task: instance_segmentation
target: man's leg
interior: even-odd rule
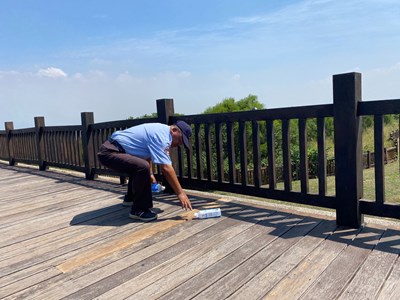
[[[151,188],[149,163],[146,160],[132,156],[128,155],[129,157],[127,158],[128,162],[131,167],[135,167],[135,173],[130,173],[128,185],[128,197],[133,200],[132,211],[136,209],[140,209],[145,210],[153,207]]]
[[[134,199],[133,193],[134,195],[132,184],[133,186],[132,177],[133,176],[129,176],[127,188],[127,193],[124,198],[124,202],[133,202],[133,197]]]
[[[150,176],[150,168],[149,164],[146,160],[124,153],[113,150],[113,145],[106,142],[99,148],[98,158],[103,165],[116,171],[129,174],[128,191],[128,199],[133,201],[132,210],[137,209],[146,210],[153,207],[152,198]]]

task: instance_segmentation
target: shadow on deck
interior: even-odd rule
[[[146,223],[130,220],[127,216],[129,209],[120,205],[126,188],[108,180],[87,181],[79,175],[0,165],[0,233],[0,297],[6,299],[139,299],[254,299],[264,298],[277,299],[376,299],[397,299],[400,295],[400,261],[400,226],[369,223],[357,230],[337,226],[332,217],[308,211],[303,212],[261,202],[234,199],[217,195],[188,191],[194,208],[220,207],[223,214],[221,218],[202,220],[192,219],[194,213],[182,211],[175,195],[155,195],[155,207],[161,211],[158,221]]]

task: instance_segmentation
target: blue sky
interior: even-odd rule
[[[80,123],[80,112],[92,111],[97,122],[125,119],[155,112],[156,108],[155,100],[161,98],[174,98],[176,113],[197,114],[228,97],[238,100],[250,94],[257,95],[260,102],[269,108],[332,103],[332,75],[355,71],[363,74],[363,101],[400,97],[400,0],[286,0],[274,1],[204,0],[200,1],[180,0],[116,0],[112,1],[96,0],[0,0],[0,122],[13,121],[15,128],[33,127],[35,116],[44,116],[47,125],[74,125]]]

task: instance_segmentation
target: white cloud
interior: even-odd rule
[[[180,72],[178,75],[180,78],[187,78],[191,76],[191,72],[185,71]]]
[[[366,100],[389,99],[399,99],[400,91],[399,87],[400,77],[400,62],[398,62],[389,66],[376,68],[374,69],[368,70],[362,73],[363,83],[363,99]]]
[[[58,68],[52,67],[51,67],[44,69],[40,69],[36,74],[42,77],[58,78],[63,77],[67,77],[67,74],[62,70]]]
[[[233,80],[235,81],[239,81],[241,77],[240,74],[236,74],[234,75],[233,76]]]

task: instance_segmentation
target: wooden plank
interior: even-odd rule
[[[302,295],[301,299],[337,299],[360,267],[364,262],[383,233],[383,230],[365,227],[361,231],[345,250],[340,253],[332,262],[307,291]]]
[[[74,227],[69,226],[71,218],[65,219],[62,227],[55,228],[51,231],[49,231],[50,237],[42,231],[38,238],[42,240],[45,246],[39,249],[44,252],[48,248],[45,240],[51,239],[51,233],[55,231],[59,232],[59,229],[69,227],[69,232],[73,232],[75,236],[71,239],[67,236],[65,244],[60,241],[53,245],[50,251],[54,253],[57,249],[62,248],[61,251],[65,250],[67,246],[77,240],[81,239],[88,234],[93,235],[93,238],[96,238],[96,233],[103,233],[103,237],[99,236],[101,240],[107,237],[105,233],[109,231],[110,226],[120,225],[126,225],[134,222],[127,217],[129,208],[119,208],[122,206],[118,206],[118,211],[116,211],[116,216],[112,214],[105,209],[96,210],[96,211],[88,213],[83,213],[81,217],[79,217],[80,223],[75,224],[92,225],[92,232],[86,233],[86,231],[82,231],[80,226],[78,227],[74,226]],[[32,247],[38,255],[39,251],[36,247],[37,241],[31,238],[30,240],[26,240],[25,246],[28,246],[27,253],[29,258],[29,244],[32,244]],[[171,208],[166,210],[163,214],[164,216],[168,216],[170,212],[180,211],[179,207],[175,206],[168,206]],[[123,233],[124,228],[117,228],[117,230],[114,229],[111,234],[115,236],[119,233]],[[21,256],[18,256],[18,261],[22,262]],[[91,244],[96,240],[92,240],[88,243]],[[49,240],[50,245],[53,243]],[[9,261],[7,265],[11,265]],[[15,245],[18,247],[19,243]]]
[[[76,215],[85,210],[85,206],[79,205],[71,207],[60,210],[54,210],[52,214],[43,212],[42,214],[39,214],[34,218],[27,217],[25,221],[23,217],[20,222],[13,223],[10,227],[1,229],[0,232],[6,233],[1,235],[4,244],[2,245],[7,245],[16,241],[27,236],[32,236],[29,234],[34,234],[42,230],[47,231],[50,223],[52,227],[61,223],[65,226],[69,226],[69,223]],[[91,197],[87,199],[81,197],[81,201],[90,201]],[[93,206],[92,209],[95,210],[99,207]],[[116,205],[115,209],[120,209],[120,207]],[[87,207],[88,203],[85,203],[86,207]],[[101,200],[100,196],[98,200]]]
[[[69,223],[71,219],[69,216],[68,219],[65,220],[65,223],[68,227],[68,223]],[[89,207],[91,205],[88,201],[86,205]],[[56,215],[59,217],[59,214]],[[38,229],[36,228],[35,228],[36,230]],[[4,245],[4,244],[5,243],[1,244]],[[10,263],[8,262],[7,262],[8,264]],[[14,269],[13,271],[15,271]]]
[[[24,278],[23,278],[8,285],[0,287],[0,298],[3,299],[8,296],[13,297],[14,294],[23,290],[27,287],[30,287],[35,285],[43,281],[52,278],[62,273],[60,271],[52,267],[51,267],[34,274],[31,276]]]
[[[64,273],[69,272],[82,266],[89,264],[94,261],[98,259],[111,254],[116,251],[120,251],[120,250],[128,247],[152,236],[158,233],[169,230],[169,229],[187,221],[188,219],[193,217],[193,212],[190,212],[183,215],[179,219],[175,219],[167,220],[163,222],[155,223],[150,227],[126,234],[120,237],[116,241],[115,239],[102,245],[102,246],[74,257],[68,260],[57,266],[57,270],[58,269]]]
[[[38,177],[34,178],[30,178],[27,176],[22,177],[18,178],[18,194],[15,190],[16,180],[12,182],[6,182],[6,185],[2,186],[1,189],[4,194],[1,199],[2,201],[7,202],[16,199],[17,195],[24,197],[26,195],[38,195],[34,192],[40,191],[45,192],[45,191],[41,185],[48,181],[44,178]],[[29,198],[20,198],[20,201],[28,201]],[[29,178],[29,180],[24,180],[25,178]],[[57,186],[52,187],[56,188]]]
[[[117,218],[122,216],[127,217],[128,209],[119,204],[117,205],[110,206],[103,208],[96,207],[91,208],[87,207],[79,211],[79,207],[71,211],[63,217],[61,215],[57,215],[56,221],[44,228],[38,227],[36,231],[34,230],[30,231],[25,234],[9,238],[9,239],[4,242],[3,248],[13,247],[14,244],[29,248],[30,243],[34,247],[38,246],[38,240],[54,239],[58,234],[72,232],[70,231],[76,232],[86,225],[103,226],[119,225]],[[54,212],[53,217],[55,216],[56,212]]]
[[[267,293],[264,299],[276,299],[277,297],[288,300],[297,299],[304,293],[337,256],[351,241],[355,237],[359,230],[357,229],[347,229],[339,228],[325,240],[301,262],[284,278]]]
[[[89,210],[94,211],[97,209],[111,209],[114,207],[120,207],[121,200],[118,194],[112,193],[104,193],[100,194],[99,192],[93,191],[93,193],[82,193],[79,189],[72,193],[59,193],[51,195],[47,199],[45,198],[35,201],[30,205],[25,205],[30,208],[23,212],[19,212],[4,218],[8,219],[11,227],[29,223],[40,217],[45,218],[49,215],[56,215],[59,217],[54,220],[53,224],[64,221],[66,220],[61,218],[62,213],[71,213],[77,211],[76,215],[80,212]],[[0,230],[7,230],[6,224],[1,226]],[[48,205],[41,205],[40,200],[42,200]],[[21,202],[18,207],[25,206]],[[32,215],[33,216],[28,212],[32,211]],[[96,202],[92,200],[96,198]]]
[[[96,201],[98,197],[100,200],[92,204],[107,204],[102,202],[102,200],[115,198],[115,194],[109,194],[108,198],[101,196],[97,197],[98,191],[95,190],[82,193],[81,188],[64,186],[58,190],[50,191],[46,194],[43,194],[37,197],[31,197],[29,203],[22,202],[17,204],[13,203],[9,203],[9,205],[4,205],[6,209],[10,208],[8,212],[4,212],[1,214],[0,229],[1,230],[12,225],[28,221],[37,218],[38,216],[78,205],[82,206],[86,204],[81,200],[92,199],[96,196]],[[69,201],[63,201],[67,199]]]
[[[295,225],[278,239],[276,239],[261,250],[251,256],[247,257],[245,261],[241,260],[240,265],[220,279],[215,282],[195,297],[192,299],[224,299],[230,295],[231,293],[239,288],[271,263],[300,239],[319,223],[319,221],[307,218]]]
[[[116,230],[110,231],[105,227],[97,230],[102,234],[96,234],[96,232],[83,233],[83,234],[73,239],[67,239],[63,242],[59,242],[54,245],[44,247],[35,251],[36,255],[32,256],[26,255],[19,256],[11,261],[4,261],[5,266],[0,269],[0,274],[5,275],[11,274],[18,271],[22,271],[31,266],[42,263],[42,264],[54,258],[58,258],[59,262],[66,259],[75,256],[74,251],[78,250],[86,249],[90,251],[90,249],[97,249],[104,244],[104,240],[109,237],[113,242],[118,241],[120,237],[126,235],[127,228],[120,227]],[[140,222],[133,222],[126,217],[125,221],[123,223],[132,228],[140,225]],[[174,210],[171,212],[177,212],[181,210],[176,206],[171,208]],[[166,210],[166,217],[169,217],[168,213]],[[1,281],[8,278],[2,278]]]
[[[186,230],[181,230],[179,233],[169,237],[152,246],[143,248],[138,251],[129,251],[129,254],[122,259],[107,265],[102,268],[96,268],[90,273],[80,276],[74,276],[67,281],[62,281],[58,284],[52,285],[39,295],[43,298],[61,297],[70,296],[73,298],[79,293],[80,297],[93,295],[94,293],[99,295],[110,289],[115,287],[124,282],[141,274],[146,270],[156,266],[161,262],[171,258],[187,247],[191,247],[212,236],[224,230],[228,224],[234,222],[230,219],[223,217],[221,218],[204,220],[204,222],[186,222],[181,224],[189,226]],[[232,207],[232,213],[239,213],[236,209]],[[91,289],[95,284],[96,290]],[[231,213],[227,212],[228,216]]]
[[[339,299],[376,299],[376,297],[379,293],[386,279],[390,273],[397,259],[400,252],[399,242],[400,238],[400,231],[396,230],[386,230],[379,242],[377,246],[368,257],[365,262],[354,277],[340,297]],[[400,296],[400,292],[396,296],[397,300]],[[385,298],[389,299],[390,297]]]
[[[192,234],[202,229],[206,226],[210,226],[209,223],[199,223],[203,226],[193,226],[184,230],[178,226],[172,230],[168,231],[166,236],[161,233],[158,235],[145,240],[135,245],[126,251],[122,251],[115,253],[111,256],[95,261],[89,266],[75,271],[71,273],[67,273],[66,276],[58,276],[45,281],[38,285],[27,289],[17,294],[21,299],[25,299],[27,295],[48,293],[53,295],[52,298],[56,298],[67,291],[71,292],[74,288],[70,286],[64,290],[59,291],[54,287],[64,286],[66,279],[67,281],[76,280],[73,286],[79,289],[80,283],[85,281],[85,277],[89,280],[98,280],[102,275],[107,276],[108,272],[115,272],[115,265],[122,269],[126,266],[125,257],[129,261],[133,261],[143,256],[147,257],[162,249]],[[60,264],[63,259],[67,259],[74,256],[74,252],[71,253],[67,248],[63,256],[50,259],[44,263],[33,265],[24,269],[18,274],[14,273],[6,277],[10,283],[18,280],[18,278],[22,278],[21,275],[26,277],[34,275],[44,268]],[[143,224],[135,222],[130,224],[131,226],[123,228],[124,232],[129,231],[132,226],[138,226],[143,227],[150,226],[154,223],[149,223]],[[158,245],[157,242],[166,238],[167,239],[165,244]],[[80,247],[80,252],[84,251],[85,247]],[[91,272],[97,272],[93,278]],[[188,226],[190,221],[182,224]],[[104,235],[99,237],[105,239]],[[97,247],[95,245],[92,249]],[[45,298],[48,299],[47,295]]]
[[[194,274],[190,271],[187,270],[192,277],[182,284],[178,285],[173,289],[159,298],[161,299],[190,299],[195,296],[208,287],[242,264],[247,259],[259,251],[267,246],[278,238],[301,220],[295,216],[291,216],[284,213],[280,212],[275,214],[259,224],[259,226],[261,233],[232,252],[228,252],[226,256],[221,259],[216,263],[212,259],[212,263],[206,264],[204,269],[202,268],[196,268]],[[193,265],[189,265],[188,268],[192,269]]]
[[[116,224],[121,223],[127,218],[126,214],[122,214],[120,210],[109,214],[107,214],[96,218],[96,229],[89,225],[93,222],[93,218],[85,224],[84,222],[81,226],[66,226],[61,225],[52,227],[53,229],[40,235],[36,235],[28,239],[26,238],[18,242],[13,243],[7,246],[0,248],[0,256],[1,258],[0,265],[2,265],[2,261],[12,258],[23,260],[20,255],[24,254],[32,256],[31,251],[43,247],[53,247],[65,240],[71,241],[73,239],[77,239],[77,237],[86,234],[95,235],[103,231],[109,230],[112,223]],[[103,222],[110,225],[102,226]]]
[[[255,220],[267,219],[271,216],[271,212],[265,212],[264,215],[259,214],[253,218],[252,215],[246,218],[239,218],[240,224],[223,231],[219,234],[208,239],[185,252],[177,254],[175,257],[136,277],[101,295],[96,299],[126,299],[126,297],[136,299],[143,297],[144,299],[153,298],[157,298],[166,292],[182,283],[201,270],[203,270],[245,243],[261,233],[260,226],[256,225]],[[247,221],[251,216],[252,222]]]
[[[46,214],[46,206],[41,209],[35,209],[32,218],[29,214],[29,210],[19,214],[20,220],[15,218],[19,216],[10,216],[9,218],[11,225],[7,228],[5,223],[0,229],[0,232],[5,233],[10,233],[7,235],[2,235],[3,241],[7,239],[8,240],[14,237],[20,236],[28,232],[33,232],[38,230],[41,228],[45,228],[49,225],[42,222],[48,219],[55,219],[52,225],[64,222],[68,218],[68,222],[74,217],[72,216],[79,214],[79,212],[84,211],[89,207],[89,201],[93,199],[93,196],[89,197],[81,196],[81,201],[87,201],[86,204],[77,204],[74,206],[64,206],[60,204],[49,205],[49,213]],[[103,196],[99,196],[99,202],[91,208],[94,210],[101,207],[100,205],[111,207],[119,202],[121,202],[115,198]],[[57,206],[61,208],[57,210]]]
[[[199,245],[203,244],[202,241],[215,239],[219,235],[223,237],[233,228],[240,225],[239,221],[234,219],[228,218],[185,240],[159,253],[125,269],[111,278],[105,278],[88,287],[68,296],[64,299],[91,299],[107,291],[108,290],[129,280],[133,280],[143,273],[147,273],[148,271],[163,265],[164,261],[174,260],[178,253],[182,253],[181,260],[185,261],[186,253],[191,259],[192,255],[190,253],[195,252]],[[209,250],[213,243],[210,243],[208,250]]]
[[[315,249],[317,247],[323,242],[325,238],[329,236],[336,227],[336,221],[323,221],[314,228],[311,232],[301,239],[298,242],[285,252],[266,268],[256,275],[242,287],[229,297],[229,299],[244,299],[248,300],[253,299],[260,299],[273,287],[281,280]]]
[[[399,286],[400,278],[400,258],[398,257],[391,271],[389,276],[387,278],[377,298],[379,300],[395,300],[399,299],[400,293],[400,284]]]

